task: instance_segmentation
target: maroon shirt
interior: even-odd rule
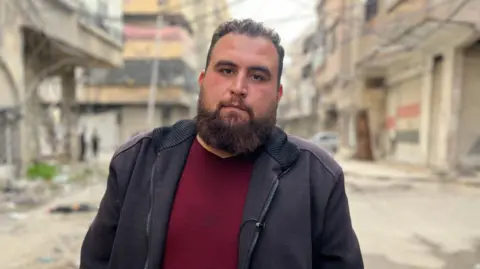
[[[243,209],[253,166],[253,161],[241,157],[221,158],[204,149],[195,138],[190,151],[175,197],[169,223],[163,260],[163,269],[236,269],[238,261],[238,239],[242,218]]]

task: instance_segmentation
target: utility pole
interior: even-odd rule
[[[146,121],[147,128],[155,128],[155,117],[157,93],[158,79],[159,59],[157,58],[159,54],[160,50],[161,37],[160,36],[160,31],[163,25],[163,18],[160,10],[156,18],[155,35],[155,46],[153,58],[151,78],[149,95],[147,111],[147,123]]]

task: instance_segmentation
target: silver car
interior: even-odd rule
[[[337,153],[338,147],[338,134],[334,132],[319,132],[312,137],[311,136],[310,141],[328,151],[333,154]]]

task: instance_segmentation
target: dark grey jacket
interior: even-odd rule
[[[244,224],[239,235],[239,269],[364,269],[358,241],[352,228],[342,169],[326,152],[304,140],[289,136],[279,129],[275,129],[255,163],[243,213]],[[170,210],[178,182],[191,145],[196,135],[194,121],[184,120],[170,127],[159,128],[149,133],[137,135],[117,150],[110,164],[107,188],[98,212],[84,240],[81,253],[81,269],[160,269]]]

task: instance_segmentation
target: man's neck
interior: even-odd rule
[[[221,158],[226,158],[234,156],[230,153],[214,148],[209,145],[208,145],[198,134],[196,138],[200,145],[208,151],[217,156]]]

